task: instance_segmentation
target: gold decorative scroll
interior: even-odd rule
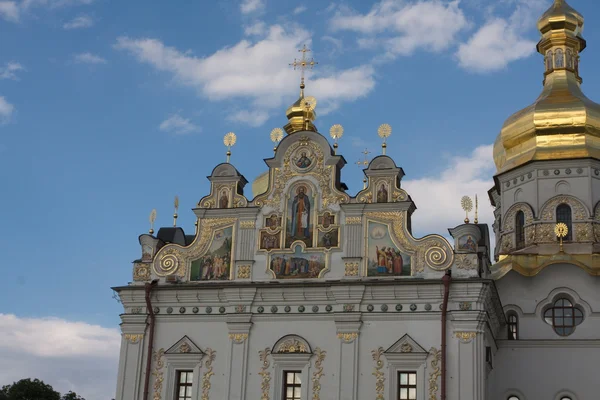
[[[437,400],[437,396],[438,386],[437,382],[438,378],[441,374],[441,369],[439,363],[441,360],[441,351],[436,349],[432,347],[430,350],[430,354],[432,358],[430,365],[431,365],[431,370],[429,380],[429,400]]]
[[[426,265],[432,269],[439,271],[445,270],[451,267],[454,261],[454,253],[451,246],[447,240],[439,235],[429,235],[417,240],[411,235],[406,226],[406,212],[396,211],[388,211],[386,212],[372,212],[366,213],[367,218],[388,223],[391,229],[391,234],[403,250],[412,256],[415,261],[412,265],[413,272],[423,272]]]
[[[477,335],[477,332],[473,331],[469,331],[465,332],[459,331],[460,332],[455,332],[455,336],[463,343],[468,343],[472,341]]]
[[[384,362],[380,359],[384,352],[384,348],[380,347],[377,349],[372,351],[372,356],[375,363],[375,367],[372,375],[374,375],[376,379],[375,390],[376,396],[376,400],[384,400],[385,382],[384,372],[382,372]]]
[[[216,351],[211,349],[212,348],[207,348],[205,354],[206,352],[207,359],[205,363],[205,366],[207,369],[203,376],[202,381],[202,395],[201,400],[209,400],[209,395],[211,386],[210,379],[214,374],[212,364],[216,357]]]
[[[198,230],[200,233],[190,245],[185,247],[177,244],[167,244],[157,252],[154,261],[152,265],[154,273],[159,276],[177,275],[184,278],[187,274],[188,268],[192,261],[199,258],[207,251],[212,239],[213,233],[215,230],[224,228],[234,223],[237,218],[214,218],[210,219],[200,219]]]
[[[346,343],[350,343],[351,342],[358,338],[359,334],[358,332],[351,332],[349,333],[338,333],[337,336],[340,339],[344,342]]]
[[[152,373],[154,377],[154,381],[153,388],[154,389],[153,400],[161,400],[162,396],[163,381],[164,379],[163,375],[163,371],[164,364],[163,357],[165,352],[164,347],[153,353],[153,360],[155,363],[155,367]]]
[[[323,375],[323,368],[322,364],[326,356],[326,352],[317,347],[315,350],[316,359],[314,364],[315,370],[313,374],[312,381],[313,387],[312,389],[313,393],[312,400],[320,400],[320,391],[321,389],[320,380]]]
[[[249,335],[247,334],[249,333],[230,333],[228,338],[234,342],[239,344],[245,342]]]
[[[125,334],[124,337],[127,341],[133,344],[135,344],[141,341],[143,337],[143,334]]]
[[[271,352],[269,348],[265,348],[263,351],[259,351],[259,355],[261,363],[262,363],[262,367],[259,373],[258,373],[261,377],[261,389],[262,393],[261,400],[270,400],[270,387],[271,375],[268,370],[270,366],[269,356]]]

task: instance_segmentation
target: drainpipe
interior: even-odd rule
[[[442,311],[441,322],[441,391],[441,400],[446,400],[446,343],[447,329],[446,325],[448,302],[450,285],[451,281],[451,271],[447,270],[442,280],[444,287],[444,294]]]
[[[156,279],[149,283],[145,283],[145,296],[146,306],[149,316],[149,321],[148,330],[149,328],[148,343],[147,358],[146,362],[145,375],[143,396],[143,400],[148,400],[149,390],[149,382],[152,360],[153,344],[153,340],[155,324],[155,316],[151,302],[151,292],[155,285],[157,284],[158,280]]]

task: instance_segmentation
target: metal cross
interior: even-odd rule
[[[295,69],[293,70],[300,69],[301,71],[301,87],[305,86],[304,85],[304,73],[306,69],[313,69],[313,67],[319,63],[312,58],[308,61],[305,54],[312,51],[305,46],[307,45],[303,45],[303,49],[297,50],[302,53],[302,58],[299,60],[294,58],[294,62],[289,64],[291,66]]]

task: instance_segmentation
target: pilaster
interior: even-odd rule
[[[228,373],[227,380],[228,384],[227,391],[227,399],[234,400],[241,400],[246,399],[246,381],[248,373],[248,364],[249,336],[252,325],[251,318],[251,314],[244,314],[242,315],[233,315],[228,317],[227,325],[228,329],[229,343]]]
[[[336,332],[339,342],[339,352],[340,356],[339,365],[339,372],[338,393],[336,398],[340,399],[357,400],[359,373],[359,356],[358,352],[359,348],[360,329],[362,324],[360,313],[353,313],[351,314],[339,314],[335,316]]]

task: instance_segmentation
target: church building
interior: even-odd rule
[[[391,127],[383,123],[378,132],[383,141],[382,154],[364,164],[364,189],[352,195],[342,180],[346,159],[336,150],[344,128],[335,124],[325,136],[316,127],[316,99],[306,95],[303,75],[298,100],[286,110],[288,124],[271,132],[275,154],[265,154],[266,171],[251,184],[228,159],[210,172],[210,191],[195,206],[196,232],[186,233],[181,227],[166,227],[140,236],[141,257],[133,263],[133,282],[115,288],[123,305],[121,345],[116,400],[597,400],[600,387],[594,375],[600,348],[600,106],[583,95],[579,70],[580,54],[586,47],[583,17],[563,0],[556,0],[537,23],[542,36],[536,50],[544,57],[543,90],[533,104],[510,117],[499,132],[493,155],[497,170],[489,194],[495,217],[492,227],[469,218],[473,199],[464,196],[462,206],[468,212],[464,224],[420,238],[412,235],[411,216],[418,208],[402,185],[404,170],[385,152]],[[303,70],[314,65],[305,48],[293,66]],[[225,144],[231,148],[237,139],[233,133],[225,135]]]

